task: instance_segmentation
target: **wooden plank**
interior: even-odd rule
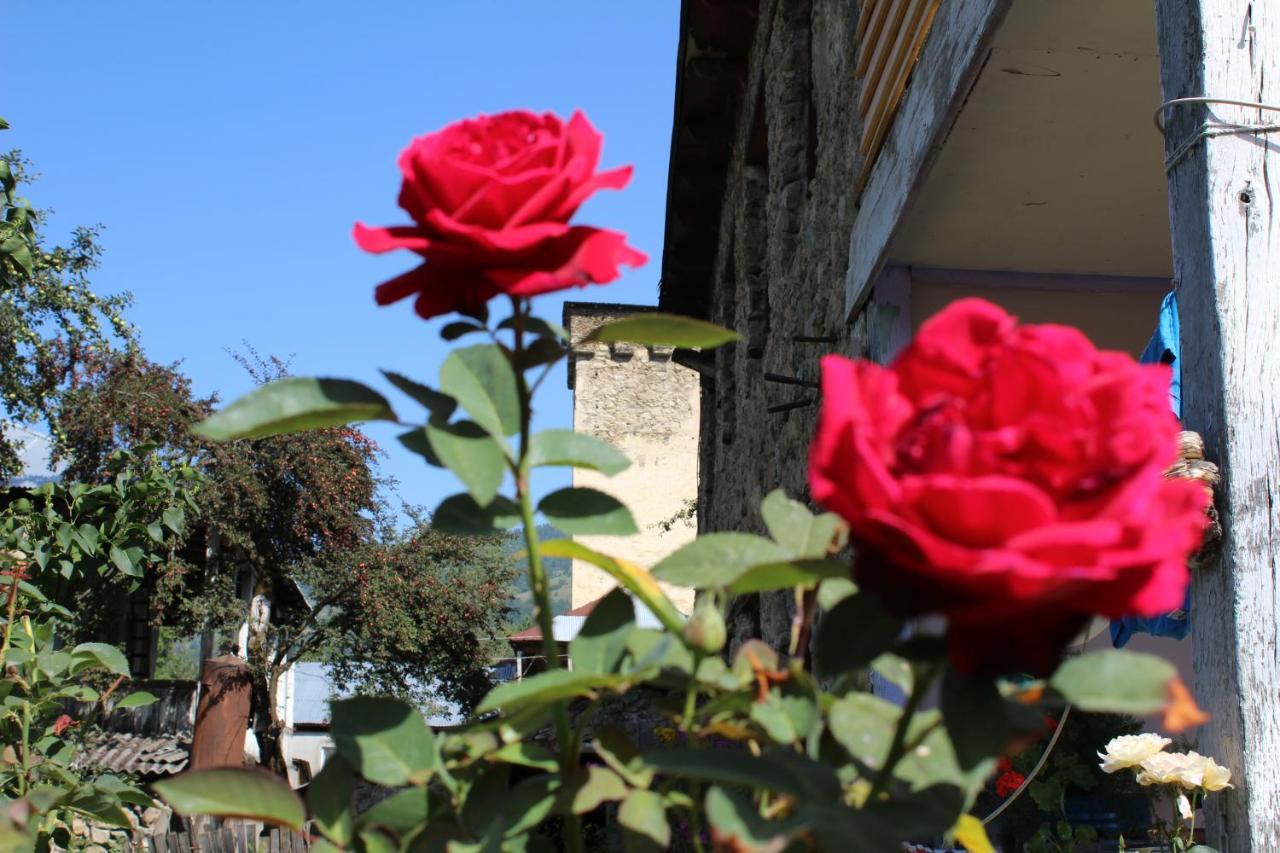
[[[281,846],[280,831],[278,828],[274,828],[270,831],[269,838],[269,849],[270,853],[281,853]]]
[[[884,81],[870,107],[871,124],[864,127],[864,138],[859,152],[866,156],[857,189],[861,189],[865,176],[873,166],[875,156],[891,126],[920,52],[928,35],[934,18],[939,7],[940,0],[922,0],[918,3],[919,13],[909,30],[904,28],[902,42],[895,47],[892,78]]]
[[[894,47],[900,37],[910,7],[920,0],[891,0],[891,7],[883,27],[876,38],[875,47],[871,54],[863,82],[863,92],[874,91],[881,85],[881,79],[884,74]],[[859,111],[865,113],[867,102],[866,97],[859,97]]]
[[[875,3],[869,22],[863,34],[857,36],[857,59],[855,69],[855,76],[859,79],[865,77],[871,62],[875,46],[879,40],[892,7],[899,4],[902,0],[879,0]]]
[[[887,91],[898,77],[901,66],[915,40],[926,10],[930,0],[903,0],[904,9],[902,17],[890,38],[885,60],[877,77],[869,76],[859,95],[859,113],[871,121],[876,114],[876,107],[883,108]]]
[[[1280,133],[1202,136],[1207,119],[1249,124],[1276,123],[1280,115],[1235,107],[1183,105],[1166,112],[1169,200],[1182,337],[1184,423],[1204,436],[1208,457],[1220,465],[1225,479],[1217,503],[1224,530],[1220,564],[1195,573],[1192,636],[1197,700],[1213,717],[1199,732],[1198,749],[1230,767],[1234,791],[1210,795],[1204,803],[1209,845],[1231,853],[1280,850],[1280,714],[1275,701],[1280,669],[1280,360],[1275,351],[1280,338],[1280,217],[1274,202],[1280,195]],[[1158,0],[1156,4],[1163,98],[1206,96],[1275,103],[1280,70],[1280,15],[1255,0]]]
[[[946,0],[935,19],[916,68],[917,85],[909,86],[875,167],[868,178],[850,236],[851,244],[845,289],[847,315],[851,320],[869,297],[871,285],[885,261],[891,241],[944,136],[987,55],[989,40],[1012,0]]]
[[[175,839],[177,843],[177,847],[178,853],[191,853],[192,849],[191,838],[190,834],[183,832],[185,833],[177,833]]]
[[[868,28],[871,17],[879,4],[882,0],[863,0],[860,4],[859,15],[855,35],[856,43],[860,45],[863,43],[863,38]]]

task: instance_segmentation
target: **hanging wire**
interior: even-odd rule
[[[1226,135],[1238,135],[1268,133],[1280,131],[1280,123],[1256,124],[1225,122],[1211,119],[1206,121],[1170,154],[1165,162],[1166,173],[1170,171],[1202,140]],[[1211,104],[1231,105],[1263,111],[1280,113],[1280,105],[1273,105],[1260,102],[1204,96],[1195,96],[1171,99],[1162,104],[1153,115],[1153,123],[1162,136],[1167,131],[1163,119],[1167,110],[1174,106],[1196,104],[1204,105]]]

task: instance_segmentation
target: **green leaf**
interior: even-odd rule
[[[821,801],[835,801],[841,794],[840,784],[833,770],[802,755],[786,750],[771,750],[757,757],[744,750],[716,750],[686,748],[651,752],[645,755],[645,760],[659,772],[712,783],[758,789],[762,788],[800,798],[811,798]]]
[[[601,600],[587,617],[579,633],[569,644],[570,657],[574,671],[606,674],[616,672],[626,650],[626,641],[635,619],[635,609],[631,597],[621,588],[615,588]]]
[[[662,797],[657,793],[641,789],[630,791],[618,809],[617,821],[623,829],[624,849],[629,853],[633,851],[665,851],[670,849],[671,831],[667,821]]]
[[[75,538],[75,530],[73,526],[66,522],[62,522],[59,526],[55,533],[56,540],[63,551],[69,550]]]
[[[337,379],[292,377],[267,384],[234,402],[193,427],[193,431],[204,438],[222,440],[264,437],[371,420],[397,420],[387,401],[375,391],[355,381]]]
[[[571,535],[593,534],[598,535],[628,535],[638,532],[634,519],[626,506],[612,496],[594,489],[581,487],[568,487],[553,492],[543,497],[537,508],[550,524]]]
[[[156,543],[163,543],[165,535],[164,530],[160,523],[156,522],[152,522],[146,525],[146,530],[149,537]]]
[[[828,513],[815,516],[803,503],[788,498],[783,490],[779,489],[770,493],[761,504],[762,517],[771,537],[787,550],[793,558],[821,559],[829,556],[844,546],[847,533],[847,526],[838,516]]]
[[[441,328],[440,333],[441,338],[445,341],[453,341],[466,335],[484,331],[485,327],[477,323],[466,321],[454,321],[446,324]]]
[[[654,769],[648,765],[637,747],[627,734],[620,729],[609,726],[600,726],[595,731],[594,744],[598,755],[631,786],[641,788],[648,788],[654,778]]]
[[[182,535],[185,525],[185,512],[181,506],[173,506],[165,509],[162,515],[163,524],[170,529],[175,535]]]
[[[634,659],[634,670],[646,670],[654,667],[665,668],[675,668],[687,674],[693,671],[695,665],[694,656],[677,636],[661,630],[642,628],[632,628],[626,635],[626,647]]]
[[[940,704],[944,722],[949,733],[960,767],[967,770],[975,766],[981,761],[1001,754],[1009,738],[1008,716],[998,687],[993,679],[978,677],[966,678],[949,666],[943,674]]]
[[[319,773],[308,785],[306,794],[308,806],[317,826],[325,836],[340,845],[348,845],[354,835],[353,800],[355,781],[353,768],[340,756],[334,755],[327,760]]]
[[[80,525],[77,531],[77,537],[83,550],[88,554],[92,554],[96,552],[99,540],[99,531],[91,524],[86,523]]]
[[[754,566],[787,561],[788,556],[784,549],[766,538],[744,533],[709,533],[701,536],[673,553],[654,566],[652,572],[654,577],[675,585],[698,588],[726,587]]]
[[[549,466],[569,466],[599,471],[607,476],[613,476],[631,466],[630,460],[621,452],[608,443],[594,436],[568,429],[549,429],[534,434],[530,439],[529,464],[534,467]]]
[[[445,499],[431,516],[431,525],[442,532],[465,535],[487,535],[508,530],[521,522],[520,508],[507,498],[498,496],[482,508],[470,494],[458,494]]]
[[[742,338],[738,334],[705,321],[685,316],[653,312],[620,319],[600,326],[586,339],[590,341],[612,342],[623,341],[646,345],[660,345],[687,348],[712,348]]]
[[[129,667],[127,659],[123,653],[115,647],[104,643],[83,643],[75,647],[71,653],[71,674],[74,675],[96,666],[104,668],[116,675],[129,675]]]
[[[786,849],[788,842],[805,830],[806,826],[802,820],[793,817],[779,821],[769,821],[761,818],[755,805],[740,793],[730,793],[716,785],[708,789],[705,801],[705,813],[718,841],[728,849],[748,851]]]
[[[557,324],[535,316],[525,316],[523,322],[523,327],[525,332],[541,337],[549,337],[568,342],[569,337],[568,333],[564,328]],[[496,328],[500,330],[515,328],[514,317],[508,317],[499,322]]]
[[[406,703],[388,698],[359,697],[332,702],[331,732],[338,753],[371,782],[395,788],[407,783],[420,784],[430,778],[438,763],[437,749],[434,736],[419,711]]]
[[[158,701],[156,696],[146,691],[135,691],[126,695],[114,704],[114,710],[120,710],[148,706]]]
[[[154,787],[164,801],[180,813],[190,815],[203,814],[250,819],[288,827],[296,831],[302,830],[306,815],[302,800],[279,778],[264,771],[235,768],[218,768],[183,773],[170,779],[154,783]]]
[[[430,808],[429,791],[425,788],[408,788],[397,792],[377,803],[358,816],[357,823],[362,828],[372,826],[383,826],[400,835],[404,835],[417,826],[427,821]]]
[[[799,586],[808,587],[814,586],[824,579],[846,577],[851,570],[847,563],[831,559],[797,559],[789,562],[771,563],[750,567],[727,587],[730,593],[736,595],[790,588]]]
[[[477,503],[482,506],[489,504],[497,494],[506,470],[506,459],[498,442],[476,423],[469,421],[462,421],[439,426],[429,423],[425,430],[432,449],[441,463],[459,477]]]
[[[815,668],[820,677],[832,677],[850,670],[864,667],[882,653],[893,647],[904,626],[903,620],[887,610],[876,596],[866,592],[860,592],[842,600],[819,621],[816,635]]]
[[[901,713],[898,707],[872,694],[854,692],[834,702],[828,713],[828,725],[832,735],[849,753],[859,763],[874,770],[880,769],[888,753]]]
[[[872,670],[887,681],[900,689],[904,695],[910,693],[914,684],[914,673],[911,665],[907,660],[892,654],[884,654],[877,657],[871,664]]]
[[[598,765],[592,765],[579,771],[561,793],[562,799],[566,800],[570,812],[574,814],[585,814],[593,811],[605,802],[623,800],[628,795],[628,787],[620,776],[612,770]]]
[[[428,464],[437,467],[444,468],[443,463],[432,448],[428,440],[425,428],[417,428],[402,434],[397,437],[402,446],[411,452],[423,457]]]
[[[910,784],[913,791],[924,791],[937,784],[956,786],[964,792],[966,804],[970,803],[981,789],[995,765],[995,759],[982,760],[970,769],[964,770],[959,765],[952,742],[946,730],[940,725],[941,715],[937,709],[916,713],[907,727],[907,743],[920,741],[920,746],[908,752],[895,769],[894,776]]]
[[[483,714],[502,708],[514,709],[520,707],[553,703],[561,700],[590,694],[599,689],[614,686],[622,683],[626,680],[616,675],[558,669],[548,671],[520,680],[503,683],[492,689],[476,709],[476,714]]]
[[[1085,711],[1143,715],[1155,713],[1165,707],[1168,700],[1168,683],[1178,675],[1175,667],[1165,659],[1154,655],[1117,649],[1112,649],[1080,656],[1062,663],[1048,683],[1073,704]]]
[[[550,772],[555,772],[559,766],[556,755],[546,747],[536,743],[522,740],[509,743],[486,755],[489,760],[538,769]]]
[[[440,370],[440,389],[456,400],[474,421],[496,438],[514,434],[520,427],[520,408],[515,376],[504,352],[494,344],[484,344],[456,350],[447,357]]]
[[[141,576],[142,572],[138,569],[130,558],[127,552],[114,545],[112,545],[109,551],[109,558],[119,571],[128,576]]]
[[[820,582],[817,596],[819,607],[824,611],[831,611],[841,600],[857,593],[858,587],[849,577],[831,577]]]
[[[569,539],[558,539],[542,542],[542,555],[583,560],[604,571],[645,605],[659,620],[667,630],[677,635],[682,631],[684,618],[646,569],[633,563],[597,552]]]
[[[457,408],[457,402],[451,397],[395,372],[383,370],[383,374],[392,385],[425,407],[433,417],[446,422]]]

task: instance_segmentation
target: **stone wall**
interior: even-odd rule
[[[574,429],[606,440],[631,458],[631,467],[612,477],[584,469],[574,469],[573,485],[598,489],[621,499],[633,513],[640,532],[630,536],[575,536],[585,546],[648,566],[695,537],[693,522],[676,518],[697,496],[698,477],[699,381],[695,372],[672,361],[672,348],[586,342],[584,338],[606,321],[653,309],[641,306],[570,302],[565,305],[564,322],[572,343],[568,385],[574,392],[573,415]],[[575,608],[601,597],[616,585],[607,574],[581,561],[574,561],[571,606]],[[687,613],[692,607],[692,590],[666,587],[676,606]]]
[[[857,4],[848,0],[777,0],[762,3],[748,68],[743,110],[729,168],[711,296],[710,320],[745,333],[745,340],[716,351],[714,377],[704,381],[700,449],[703,470],[699,498],[699,527],[701,531],[759,529],[758,504],[769,491],[780,486],[796,497],[807,500],[806,455],[818,408],[812,404],[770,413],[770,407],[814,399],[813,389],[766,379],[766,374],[816,381],[823,353],[867,354],[865,321],[845,322],[844,282],[855,201],[857,126],[855,103],[854,38]],[[760,637],[783,650],[789,634],[791,594],[740,597],[732,609],[731,639]]]

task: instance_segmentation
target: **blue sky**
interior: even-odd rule
[[[6,82],[0,112],[12,125],[0,145],[21,148],[43,176],[29,191],[35,205],[54,209],[48,234],[56,239],[78,224],[103,223],[104,264],[92,279],[101,292],[131,291],[137,301],[130,314],[149,356],[160,361],[182,360],[197,389],[233,399],[252,385],[225,350],[247,342],[264,354],[291,356],[293,373],[360,378],[385,390],[404,415],[415,407],[379,381],[378,367],[392,368],[433,382],[445,351],[432,324],[416,319],[408,302],[380,310],[372,301],[373,285],[413,265],[411,254],[365,256],[349,240],[351,223],[390,224],[408,221],[395,204],[399,183],[394,159],[410,138],[471,114],[521,107],[566,113],[581,107],[606,137],[603,166],[633,163],[637,174],[627,191],[599,195],[581,210],[578,221],[626,231],[652,261],[611,286],[574,292],[570,298],[648,304],[656,302],[674,80],[678,0],[426,0],[359,4],[278,0],[268,3],[52,3],[45,0],[8,0],[5,17]],[[395,428],[371,425],[368,431],[388,452],[383,471],[398,478],[403,498],[430,507],[459,489],[449,475],[429,469],[394,442]],[[537,427],[570,425],[570,403],[562,366],[541,391]],[[558,321],[563,297],[542,297],[538,313]],[[554,474],[540,488],[559,486],[564,475]]]

